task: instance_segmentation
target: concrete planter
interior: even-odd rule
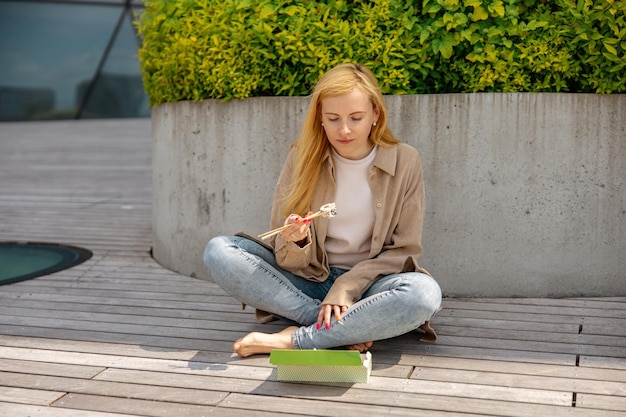
[[[427,196],[427,211],[423,241],[425,252],[421,262],[441,284],[446,295],[498,297],[595,296],[626,296],[626,95],[534,94],[490,94],[394,96],[386,97],[392,129],[400,139],[418,148],[422,155]],[[308,99],[271,97],[223,103],[217,100],[164,104],[152,110],[153,160],[153,226],[155,259],[169,269],[191,276],[207,276],[202,261],[203,248],[211,236],[243,230],[254,235],[267,230],[273,188],[291,142],[297,137]]]

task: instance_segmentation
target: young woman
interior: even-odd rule
[[[398,336],[422,326],[429,331],[428,322],[441,306],[441,291],[437,283],[417,262],[422,252],[421,239],[425,200],[420,156],[415,149],[398,141],[387,125],[387,112],[378,84],[370,70],[359,64],[343,64],[332,69],[322,76],[315,87],[299,140],[293,144],[276,186],[271,215],[271,228],[288,225],[287,229],[271,238],[267,243],[243,236],[223,236],[212,238],[205,249],[204,262],[213,281],[238,300],[256,308],[259,322],[268,322],[267,317],[277,317],[299,324],[272,334],[254,332],[235,342],[234,351],[242,357],[269,352],[273,349],[322,349],[340,347],[362,351],[369,349],[374,341]],[[318,217],[309,222],[305,215],[332,201],[337,205],[336,217]]]

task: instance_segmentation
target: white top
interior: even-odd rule
[[[366,259],[369,253],[375,217],[372,195],[368,180],[370,167],[374,161],[377,151],[377,146],[362,160],[350,160],[342,157],[333,150],[333,156],[336,175],[336,192],[335,201],[337,209],[337,215],[328,222],[327,237],[324,245],[328,255],[330,266],[340,268],[349,269],[361,261]]]

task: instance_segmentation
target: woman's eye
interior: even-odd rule
[[[355,121],[361,121],[362,119],[362,117],[353,117],[352,120]]]
[[[330,122],[334,122],[340,119],[337,118],[330,118],[328,119]]]

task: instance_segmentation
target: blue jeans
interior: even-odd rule
[[[246,304],[302,325],[292,336],[292,341],[296,349],[325,349],[396,337],[414,330],[427,321],[439,310],[442,298],[440,287],[433,278],[425,274],[414,272],[393,274],[380,278],[367,291],[360,300],[348,308],[339,321],[332,318],[330,329],[315,329],[321,304],[334,282],[345,270],[332,267],[330,277],[324,282],[310,281],[282,269],[276,263],[273,252],[253,241],[242,237],[230,236],[219,236],[209,240],[204,253],[204,262],[215,283],[232,296]]]

